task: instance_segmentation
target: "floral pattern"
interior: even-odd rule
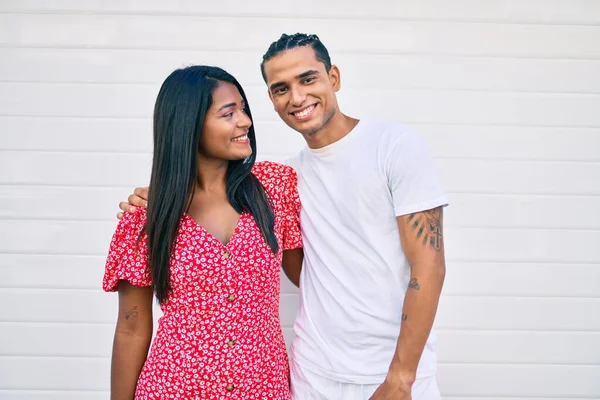
[[[182,217],[170,266],[171,294],[161,307],[163,314],[149,354],[138,380],[135,400],[172,399],[188,400],[211,399],[290,399],[288,359],[279,317],[280,274],[282,251],[302,246],[299,218],[300,207],[296,174],[290,167],[270,162],[256,163],[252,172],[264,186],[272,202],[275,215],[275,233],[280,245],[279,253],[275,254],[269,249],[250,212],[243,212],[229,242],[225,246],[186,214]],[[146,211],[140,209],[133,213],[126,213],[114,233],[107,259],[103,285],[104,291],[117,291],[119,280],[126,280],[136,286],[152,286],[146,259],[147,255],[145,236],[138,242],[138,237],[146,219]]]

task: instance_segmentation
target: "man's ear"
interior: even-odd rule
[[[339,69],[336,65],[332,65],[328,74],[329,78],[330,81],[333,87],[336,92],[340,90],[341,88],[341,77]]]

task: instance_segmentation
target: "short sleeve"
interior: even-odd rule
[[[103,290],[108,292],[117,290],[119,280],[125,280],[136,286],[146,287],[152,285],[147,262],[147,244],[145,235],[138,240],[139,235],[143,228],[146,220],[146,211],[142,209],[138,209],[135,213],[125,213],[123,217],[120,221],[113,235],[110,245],[105,267],[105,272],[103,280]]]
[[[427,210],[441,206],[448,206],[448,201],[439,177],[435,162],[424,139],[417,133],[407,130],[393,136],[391,145],[387,147],[387,154],[385,167],[389,188],[392,196],[395,215],[399,216]]]
[[[283,180],[284,186],[284,192],[282,197],[284,201],[284,213],[283,217],[284,223],[283,246],[283,250],[289,250],[303,247],[300,225],[300,200],[298,190],[298,180],[296,172],[290,167],[286,166],[285,171],[286,179]]]

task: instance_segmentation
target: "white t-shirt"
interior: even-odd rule
[[[320,149],[305,148],[300,154],[288,161],[298,174],[301,205],[301,226],[304,243],[304,261],[300,283],[300,306],[294,328],[296,337],[292,345],[292,357],[300,366],[332,380],[361,384],[380,383],[385,377],[397,345],[404,299],[410,278],[410,268],[401,247],[396,216],[427,210],[447,204],[446,196],[439,180],[433,160],[423,138],[404,126],[385,122],[361,120],[351,132],[339,141]],[[418,378],[434,375],[436,369],[435,336],[432,332],[427,342],[417,372]]]

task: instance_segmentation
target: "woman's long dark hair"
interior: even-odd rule
[[[147,219],[144,231],[147,235],[148,247],[148,259],[156,296],[160,303],[164,303],[170,291],[169,269],[181,218],[189,206],[198,177],[198,153],[205,117],[212,104],[213,93],[222,81],[235,85],[246,103],[246,114],[252,119],[246,95],[236,79],[221,68],[210,66],[190,66],[173,72],[164,82],[159,92],[154,109],[154,152],[148,202]],[[249,129],[248,135],[253,154],[244,160],[229,161],[226,177],[226,186],[228,201],[237,212],[249,211],[253,216],[266,242],[275,254],[279,248],[274,232],[274,215],[264,187],[251,172],[256,156],[256,142],[253,124]]]

